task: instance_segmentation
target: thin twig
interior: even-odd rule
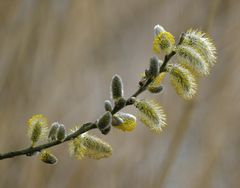
[[[55,141],[49,142],[45,144],[40,145],[33,147],[29,147],[25,149],[15,151],[6,153],[4,154],[0,154],[0,160],[2,160],[8,158],[12,158],[16,156],[24,155],[31,156],[35,154],[33,153],[39,152],[44,149],[46,149],[60,144],[73,139],[80,135],[81,134],[97,127],[96,124],[91,123],[88,123],[84,124],[76,131],[68,135],[62,142],[60,141]]]

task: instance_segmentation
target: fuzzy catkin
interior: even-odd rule
[[[212,67],[216,62],[216,48],[211,39],[207,37],[206,38],[206,34],[198,30],[189,29],[185,34],[184,41],[183,39],[183,44],[190,46],[197,50],[204,58],[207,63]]]
[[[196,94],[197,88],[196,80],[193,75],[189,70],[184,67],[180,65],[176,64],[177,65],[169,65],[167,69],[170,75],[170,79],[171,83],[175,89],[177,94],[186,100],[188,100],[190,99]]]
[[[156,132],[158,133],[162,131],[162,128],[166,126],[166,116],[161,106],[156,102],[152,100],[136,100],[136,101],[134,104],[137,109],[138,109],[139,113],[139,117],[140,119],[151,131]]]
[[[135,129],[137,124],[136,121],[136,117],[134,115],[127,113],[119,112],[115,114],[114,117],[120,119],[119,123],[114,126],[114,127],[119,129],[123,131],[128,131],[128,132],[133,130]]]
[[[52,164],[52,165],[57,163],[58,160],[57,159],[54,155],[49,152],[45,150],[41,152],[40,155],[40,160],[44,162],[44,163],[51,164]]]
[[[96,159],[106,158],[107,157],[111,156],[112,152],[112,149],[110,145],[99,138],[95,136],[91,135],[86,132],[69,142],[69,148],[70,154],[74,155],[77,159],[81,159],[85,157]]]
[[[179,45],[176,49],[177,59],[179,63],[197,75],[201,76],[205,76],[209,74],[210,69],[209,65],[201,55],[193,48],[189,46],[183,45]]]

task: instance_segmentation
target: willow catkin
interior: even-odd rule
[[[32,142],[32,145],[34,145],[41,139],[45,138],[45,137],[47,133],[47,118],[45,117],[41,114],[39,114],[32,116],[28,121],[28,135],[30,138]]]
[[[119,112],[115,114],[114,117],[114,118],[118,119],[114,122],[116,122],[114,127],[119,129],[123,131],[127,131],[127,132],[131,131],[135,129],[137,124],[136,121],[136,117],[134,115],[127,113]],[[121,120],[118,120],[119,119]]]
[[[153,49],[156,53],[160,53],[162,51],[166,54],[168,55],[169,54],[173,51],[175,45],[175,41],[174,36],[170,33],[166,31],[163,31],[159,33],[154,37],[153,45]]]
[[[204,58],[207,63],[212,67],[216,62],[216,48],[211,39],[205,36],[207,35],[201,31],[197,30],[189,29],[185,34],[184,39],[182,43],[186,45],[190,46],[196,49]]]
[[[96,159],[106,158],[107,157],[111,156],[112,152],[112,147],[107,143],[101,139],[95,136],[91,135],[86,132],[76,138],[70,141],[69,144],[69,148],[70,154],[75,156],[77,159],[81,159],[85,157]]]
[[[156,102],[152,100],[147,100],[143,99],[145,100],[136,100],[136,102],[134,104],[137,109],[138,109],[139,113],[139,117],[142,122],[152,131],[157,133],[162,131],[162,128],[166,126],[166,116],[161,106]]]
[[[182,45],[178,45],[176,49],[177,59],[179,63],[197,75],[201,76],[205,76],[209,74],[210,68],[209,64],[208,64],[198,51],[191,47],[192,46]]]
[[[54,155],[49,152],[50,151],[43,150],[40,154],[40,160],[44,162],[44,163],[51,164],[56,164],[58,160],[57,159]]]
[[[170,76],[170,80],[173,87],[174,87],[177,94],[186,100],[188,100],[190,99],[196,94],[197,88],[196,80],[194,76],[189,70],[182,66],[177,64],[173,65],[169,65],[167,68],[168,73],[169,71]]]

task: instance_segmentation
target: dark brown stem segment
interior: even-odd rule
[[[81,134],[97,127],[96,124],[92,123],[88,123],[84,124],[76,131],[68,135],[62,142],[60,141],[55,141],[49,142],[45,144],[40,145],[33,147],[29,147],[25,149],[15,151],[6,153],[4,154],[0,154],[0,160],[2,160],[8,158],[12,158],[16,156],[23,155],[32,156],[34,153],[39,152],[44,149],[46,149],[60,144],[67,141],[71,140],[75,138]]]
[[[58,145],[73,139],[86,132],[92,129],[98,128],[97,127],[96,123],[90,123],[92,122],[84,124],[78,129],[78,130],[70,134],[62,141],[54,141],[43,144],[33,147],[29,147],[25,149],[9,152],[2,154],[0,154],[0,160],[2,160],[8,158],[12,158],[14,157],[23,155],[30,156],[34,155],[36,152],[40,152],[45,149],[50,148],[54,146]],[[115,114],[126,106],[134,104],[130,101],[131,97],[136,97],[142,93],[147,89],[149,85],[153,80],[154,79],[150,78],[146,80],[144,84],[140,86],[136,92],[127,100],[126,101],[126,105],[120,108],[115,106],[112,112],[112,114]],[[165,56],[162,66],[161,65],[159,73],[165,72],[167,64],[169,61],[176,53],[177,52],[173,51],[171,53]],[[184,34],[182,34],[179,41],[178,45],[182,43],[184,36]]]

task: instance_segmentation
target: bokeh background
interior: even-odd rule
[[[125,0],[120,1],[108,0],[1,0],[0,5],[0,152],[18,149],[28,146],[30,142],[26,136],[26,122],[28,118],[37,113],[41,113],[47,116],[50,122],[58,121],[65,124],[68,129],[77,124],[95,120],[103,111],[103,101],[109,98],[109,86],[112,75],[116,73],[122,76],[125,86],[125,95],[129,97],[136,89],[141,73],[147,66],[150,58],[153,54],[152,50],[153,28],[155,24],[160,24],[177,37],[184,31],[192,27],[204,30],[212,37],[216,44],[218,51],[218,62],[209,76],[200,81],[198,95],[190,102],[185,101],[176,95],[169,83],[165,81],[165,90],[163,94],[154,96],[164,108],[168,116],[168,126],[162,134],[156,136],[140,123],[134,132],[126,133],[113,129],[109,135],[103,137],[95,129],[92,132],[108,141],[114,149],[112,157],[98,161],[86,159],[80,161],[69,157],[67,150],[67,143],[51,149],[59,157],[59,163],[53,167],[43,163],[36,157],[20,157],[0,161],[0,188],[7,188],[43,188],[73,188],[77,187],[98,188],[146,187],[161,188],[240,188],[240,137],[239,133],[240,105],[240,66],[239,62],[240,58],[239,48],[240,42],[239,32],[240,28],[240,0]],[[146,93],[140,97],[153,98],[150,94]],[[134,108],[128,107],[127,112],[134,112]]]

